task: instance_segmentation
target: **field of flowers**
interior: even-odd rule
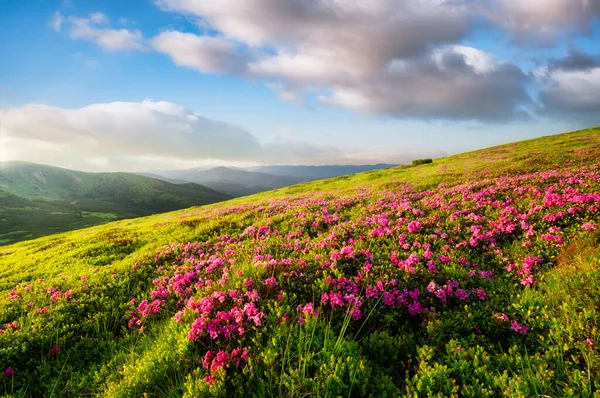
[[[380,397],[412,396],[600,396],[600,161],[600,129],[553,137],[555,145],[537,153],[535,140],[514,150],[503,147],[426,164],[316,183],[218,205],[119,223],[0,248],[0,392],[9,396],[222,396],[324,396]]]

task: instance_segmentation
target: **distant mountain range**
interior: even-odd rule
[[[246,168],[227,167],[199,168],[184,170],[174,170],[154,171],[150,173],[137,173],[142,175],[160,179],[173,183],[194,182],[235,197],[243,196],[288,186],[303,182],[357,173],[372,170],[398,166],[394,164],[376,164],[374,165],[341,165],[319,166],[261,166]]]
[[[0,244],[9,243],[50,234],[99,224],[113,220],[147,215],[228,200],[231,196],[195,183],[183,182],[176,184],[130,173],[87,173],[49,166],[23,162],[0,162]]]
[[[27,162],[0,162],[0,245],[104,223],[114,220],[142,216],[217,202],[237,197],[289,186],[304,182],[396,166],[389,164],[364,165],[304,166],[261,166],[248,168],[226,167],[201,167],[185,170],[171,170],[140,173],[89,173]]]

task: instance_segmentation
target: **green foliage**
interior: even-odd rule
[[[424,164],[429,164],[433,162],[433,160],[429,158],[425,158],[427,159],[421,159],[413,160],[412,162],[412,166],[416,166]]]

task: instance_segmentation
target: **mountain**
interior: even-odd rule
[[[434,160],[427,164],[403,166],[310,182],[225,202],[44,237],[0,248],[0,383],[7,396],[204,397],[289,397],[312,396],[373,397],[459,397],[595,396],[600,384],[600,132],[598,128],[510,144]]]
[[[270,190],[289,186],[303,182],[358,173],[371,170],[375,170],[397,166],[390,164],[377,164],[375,165],[343,165],[321,166],[261,166],[245,168],[229,167],[202,167],[186,170],[175,170],[155,171],[151,173],[137,173],[173,182],[188,181],[200,184],[235,197],[244,196]]]
[[[215,190],[235,197],[244,196],[256,193],[293,185],[306,180],[306,178],[295,176],[275,175],[271,174],[228,167],[216,167],[208,169],[195,169],[176,171],[155,172],[154,174],[160,174],[167,178],[188,181],[203,185]]]
[[[246,170],[282,176],[289,176],[303,178],[307,180],[311,180],[327,178],[353,174],[398,166],[398,164],[375,164],[373,165],[333,165],[315,166],[293,165],[275,165],[259,166],[247,168]]]
[[[0,162],[0,243],[6,243],[103,223],[112,220],[147,215],[216,202],[229,199],[229,196],[200,185],[191,183],[173,184],[148,177],[125,173],[89,173],[25,162]]]

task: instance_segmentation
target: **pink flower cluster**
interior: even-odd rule
[[[138,306],[136,311],[131,311],[129,315],[130,315],[130,319],[128,325],[129,328],[139,328],[143,333],[144,329],[144,323],[147,318],[152,314],[160,314],[161,307],[164,303],[164,300],[159,300],[157,299],[150,302],[147,300],[143,300]],[[134,302],[136,301],[132,300]]]
[[[211,296],[203,298],[198,301],[192,299],[188,300],[186,308],[175,315],[175,319],[179,322],[183,321],[187,314],[192,314],[197,317],[192,323],[191,329],[188,333],[188,338],[193,341],[196,341],[206,333],[214,340],[220,337],[228,339],[235,335],[241,336],[245,334],[246,330],[253,325],[256,327],[262,326],[262,320],[265,316],[263,312],[259,311],[254,301],[258,299],[256,291],[249,292],[243,297],[235,290],[229,290],[227,294],[223,292],[215,292]]]
[[[468,300],[471,294],[474,294],[478,299],[482,300],[486,300],[485,290],[478,288],[473,289],[470,294],[467,290],[459,288],[460,284],[456,281],[452,280],[448,280],[443,286],[438,286],[435,282],[431,282],[427,287],[427,290],[438,298],[444,305],[449,297],[457,297],[460,301],[464,301]]]
[[[581,225],[581,229],[586,230],[595,230],[597,225],[592,222],[587,222]]]
[[[416,272],[416,266],[420,261],[419,257],[413,253],[408,256],[405,260],[399,261],[397,257],[398,253],[393,251],[391,258],[392,264],[405,271],[412,274]]]
[[[14,287],[11,291],[8,292],[8,300],[16,300],[21,298],[21,296],[16,292],[17,288],[18,287]]]
[[[64,293],[57,289],[53,287],[51,287],[47,289],[47,294],[51,296],[50,297],[53,302],[57,302],[58,301],[62,298],[68,299],[72,299],[73,295],[72,290],[68,290],[64,292]]]
[[[226,351],[217,351],[219,352],[208,351],[205,355],[202,362],[204,368],[209,370],[209,375],[206,376],[205,381],[210,384],[214,383],[215,378],[213,373],[217,372],[221,369],[225,370],[232,364],[238,367],[248,362],[249,356],[249,350],[245,347],[243,348],[239,348],[233,349],[230,353]]]
[[[510,321],[510,329],[517,333],[525,335],[529,332],[529,328],[528,327],[524,325],[520,325],[517,319],[513,319],[511,320]],[[495,313],[492,317],[497,320],[498,324],[499,325],[509,322],[509,318],[506,314],[502,313]]]
[[[529,286],[533,284],[535,280],[532,274],[535,266],[542,264],[542,258],[529,256],[524,258],[521,267],[519,267],[515,264],[510,264],[506,266],[506,270],[511,273],[515,271],[520,278],[521,276],[521,283],[525,286]]]
[[[317,318],[319,315],[319,311],[314,308],[313,303],[308,303],[304,305],[298,305],[297,308],[299,315],[298,323],[301,325],[305,324],[307,319],[310,318]]]
[[[16,321],[15,321],[8,323],[4,323],[0,329],[0,334],[3,334],[7,332],[14,331],[18,330],[20,326],[18,322]]]

